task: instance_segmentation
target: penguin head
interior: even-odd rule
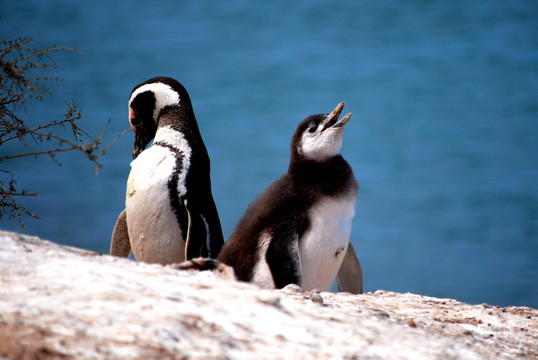
[[[311,160],[321,161],[333,157],[339,153],[342,143],[344,125],[348,122],[351,117],[351,113],[349,113],[339,120],[338,119],[345,103],[341,102],[337,106],[330,114],[322,114],[312,115],[308,117],[300,123],[293,137],[292,144],[292,157],[296,157]]]
[[[163,110],[172,107],[183,107],[192,113],[192,105],[188,94],[185,88],[177,81],[168,77],[154,77],[134,87],[129,100],[129,119],[130,125],[135,133],[135,136],[132,155],[134,160],[146,147],[150,141],[154,139],[159,123],[159,119]]]

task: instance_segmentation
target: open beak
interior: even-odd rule
[[[328,116],[327,119],[327,123],[326,123],[321,131],[322,132],[329,128],[336,128],[343,127],[350,119],[352,114],[350,113],[349,113],[339,120],[338,119],[345,105],[345,103],[341,101],[336,107]]]

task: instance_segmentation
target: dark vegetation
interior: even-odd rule
[[[40,218],[23,204],[24,197],[35,196],[38,194],[18,189],[14,174],[8,169],[7,161],[18,158],[48,156],[56,165],[61,165],[55,154],[71,151],[78,151],[84,154],[93,165],[96,172],[103,166],[98,160],[125,131],[102,149],[106,127],[99,136],[94,138],[81,128],[82,110],[78,108],[74,100],[66,102],[66,111],[62,119],[41,123],[34,121],[25,121],[20,114],[28,101],[42,101],[51,93],[46,85],[52,81],[60,81],[58,77],[42,75],[48,71],[59,68],[53,58],[54,53],[63,52],[80,53],[73,48],[53,46],[43,49],[35,48],[33,38],[22,38],[13,40],[3,40],[0,44],[0,209],[0,218],[6,217],[17,219],[24,230],[23,217]],[[7,155],[5,149],[7,144],[14,144],[16,149],[21,150]]]

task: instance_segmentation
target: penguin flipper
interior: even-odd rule
[[[295,232],[288,234],[276,232],[268,247],[266,255],[266,260],[271,272],[276,288],[280,289],[290,284],[294,284],[302,286],[302,275],[299,250],[299,234]]]
[[[207,207],[205,219],[209,224],[208,228],[209,234],[208,233],[209,239],[207,246],[208,246],[208,257],[216,259],[222,248],[224,244],[224,240],[220,221],[217,209],[212,196],[207,203]]]
[[[190,260],[197,257],[209,257],[210,253],[210,233],[208,224],[202,214],[189,206],[187,198],[182,202],[187,213],[188,220],[187,231],[185,238],[185,260]]]
[[[350,242],[346,253],[341,266],[338,272],[337,276],[337,280],[338,290],[341,292],[349,292],[355,294],[361,294],[363,291],[363,279],[361,266],[352,243]]]
[[[110,249],[110,254],[113,256],[123,257],[128,258],[131,252],[131,246],[129,238],[126,217],[126,210],[124,209],[118,217],[112,233]]]

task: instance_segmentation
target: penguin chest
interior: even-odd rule
[[[335,279],[346,253],[350,238],[352,221],[355,211],[355,197],[348,198],[326,198],[321,200],[310,209],[309,214],[310,225],[299,241],[299,250],[301,266],[302,283],[301,285],[304,291],[319,289],[323,291],[329,291]]]
[[[185,242],[174,210],[171,203],[171,191],[177,191],[177,189],[170,189],[170,182],[175,172],[181,171],[181,164],[174,153],[166,147],[152,146],[140,154],[131,164],[131,170],[128,180],[126,199],[126,214],[129,237],[134,255],[137,261],[166,264],[185,261]],[[184,195],[178,192],[179,199]]]

